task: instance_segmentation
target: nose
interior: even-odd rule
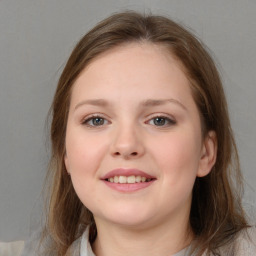
[[[120,157],[126,159],[132,159],[141,157],[145,152],[142,135],[138,131],[135,127],[129,127],[125,126],[127,127],[121,127],[115,131],[115,133],[113,137],[111,148],[111,155],[114,157]]]

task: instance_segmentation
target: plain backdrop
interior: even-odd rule
[[[134,10],[149,12],[168,16],[190,28],[210,48],[222,74],[230,111],[231,119],[239,150],[242,168],[246,182],[245,201],[254,204],[256,200],[256,152],[256,100],[256,0],[158,0],[92,0],[0,0],[0,203],[0,240],[8,241],[22,239],[26,239],[30,231],[34,229],[41,217],[42,207],[41,192],[49,158],[49,152],[47,138],[46,119],[58,78],[72,49],[80,38],[99,21],[117,11]]]

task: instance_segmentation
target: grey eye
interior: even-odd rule
[[[168,124],[167,119],[168,118],[161,117],[157,117],[153,119],[154,125],[158,126],[162,126],[166,125],[167,122]]]
[[[166,127],[171,126],[177,123],[173,120],[167,117],[163,116],[158,116],[156,117],[155,117],[149,120],[148,123],[151,125],[161,127]]]
[[[97,126],[103,125],[105,121],[103,118],[97,117],[98,118],[93,118],[91,119],[92,125]]]
[[[102,126],[107,124],[108,122],[105,118],[99,117],[95,116],[97,117],[91,117],[85,120],[84,120],[82,124],[85,125],[89,126],[90,127],[97,127]]]

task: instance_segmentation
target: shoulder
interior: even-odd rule
[[[44,227],[39,227],[34,231],[33,231],[29,238],[25,243],[21,256],[38,256],[40,255],[55,256],[55,253],[50,253],[50,252],[46,250],[52,245],[52,241],[51,236],[46,234],[44,239],[42,241],[41,238],[42,236],[44,231]],[[72,243],[68,249],[67,254],[73,256],[95,256],[92,252],[92,250],[90,246],[88,235],[88,230],[86,229],[83,234],[83,235],[79,237]],[[82,243],[83,244],[85,245],[81,247]],[[82,249],[82,252],[79,251]]]
[[[67,255],[78,256],[95,256],[95,254],[93,253],[89,239],[89,228],[86,228],[86,229],[83,233],[78,239],[73,242],[69,249],[68,253],[70,253]]]
[[[21,256],[36,256],[41,254],[39,253],[42,253],[39,248],[40,248],[40,240],[42,233],[42,229],[43,228],[39,227],[37,229],[33,231],[28,240],[25,241],[24,247],[22,251]]]
[[[244,229],[237,234],[231,243],[221,248],[220,249],[220,255],[231,256],[255,256],[256,254],[256,226],[251,226],[251,227]]]
[[[69,248],[67,252],[67,255],[76,256],[80,256],[80,250],[82,237],[79,238],[73,242],[71,246]]]
[[[256,226],[252,226],[252,227],[246,229],[242,231],[241,231],[236,240],[236,245],[235,247],[237,251],[239,251],[240,254],[237,255],[255,256],[256,254]]]

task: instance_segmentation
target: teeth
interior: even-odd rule
[[[141,176],[136,176],[135,181],[136,179],[136,183],[142,182],[141,181]]]
[[[127,183],[135,183],[135,176],[130,176],[128,177],[127,178]]]
[[[131,184],[143,182],[148,182],[152,180],[149,178],[139,176],[135,176],[133,175],[131,176],[127,176],[129,177],[123,176],[115,176],[108,179],[109,182],[114,183],[119,183],[123,184],[127,183]]]
[[[136,175],[135,180],[137,183],[141,182],[141,176],[137,176]]]
[[[127,177],[125,176],[120,176],[119,179],[119,183],[127,183]]]

